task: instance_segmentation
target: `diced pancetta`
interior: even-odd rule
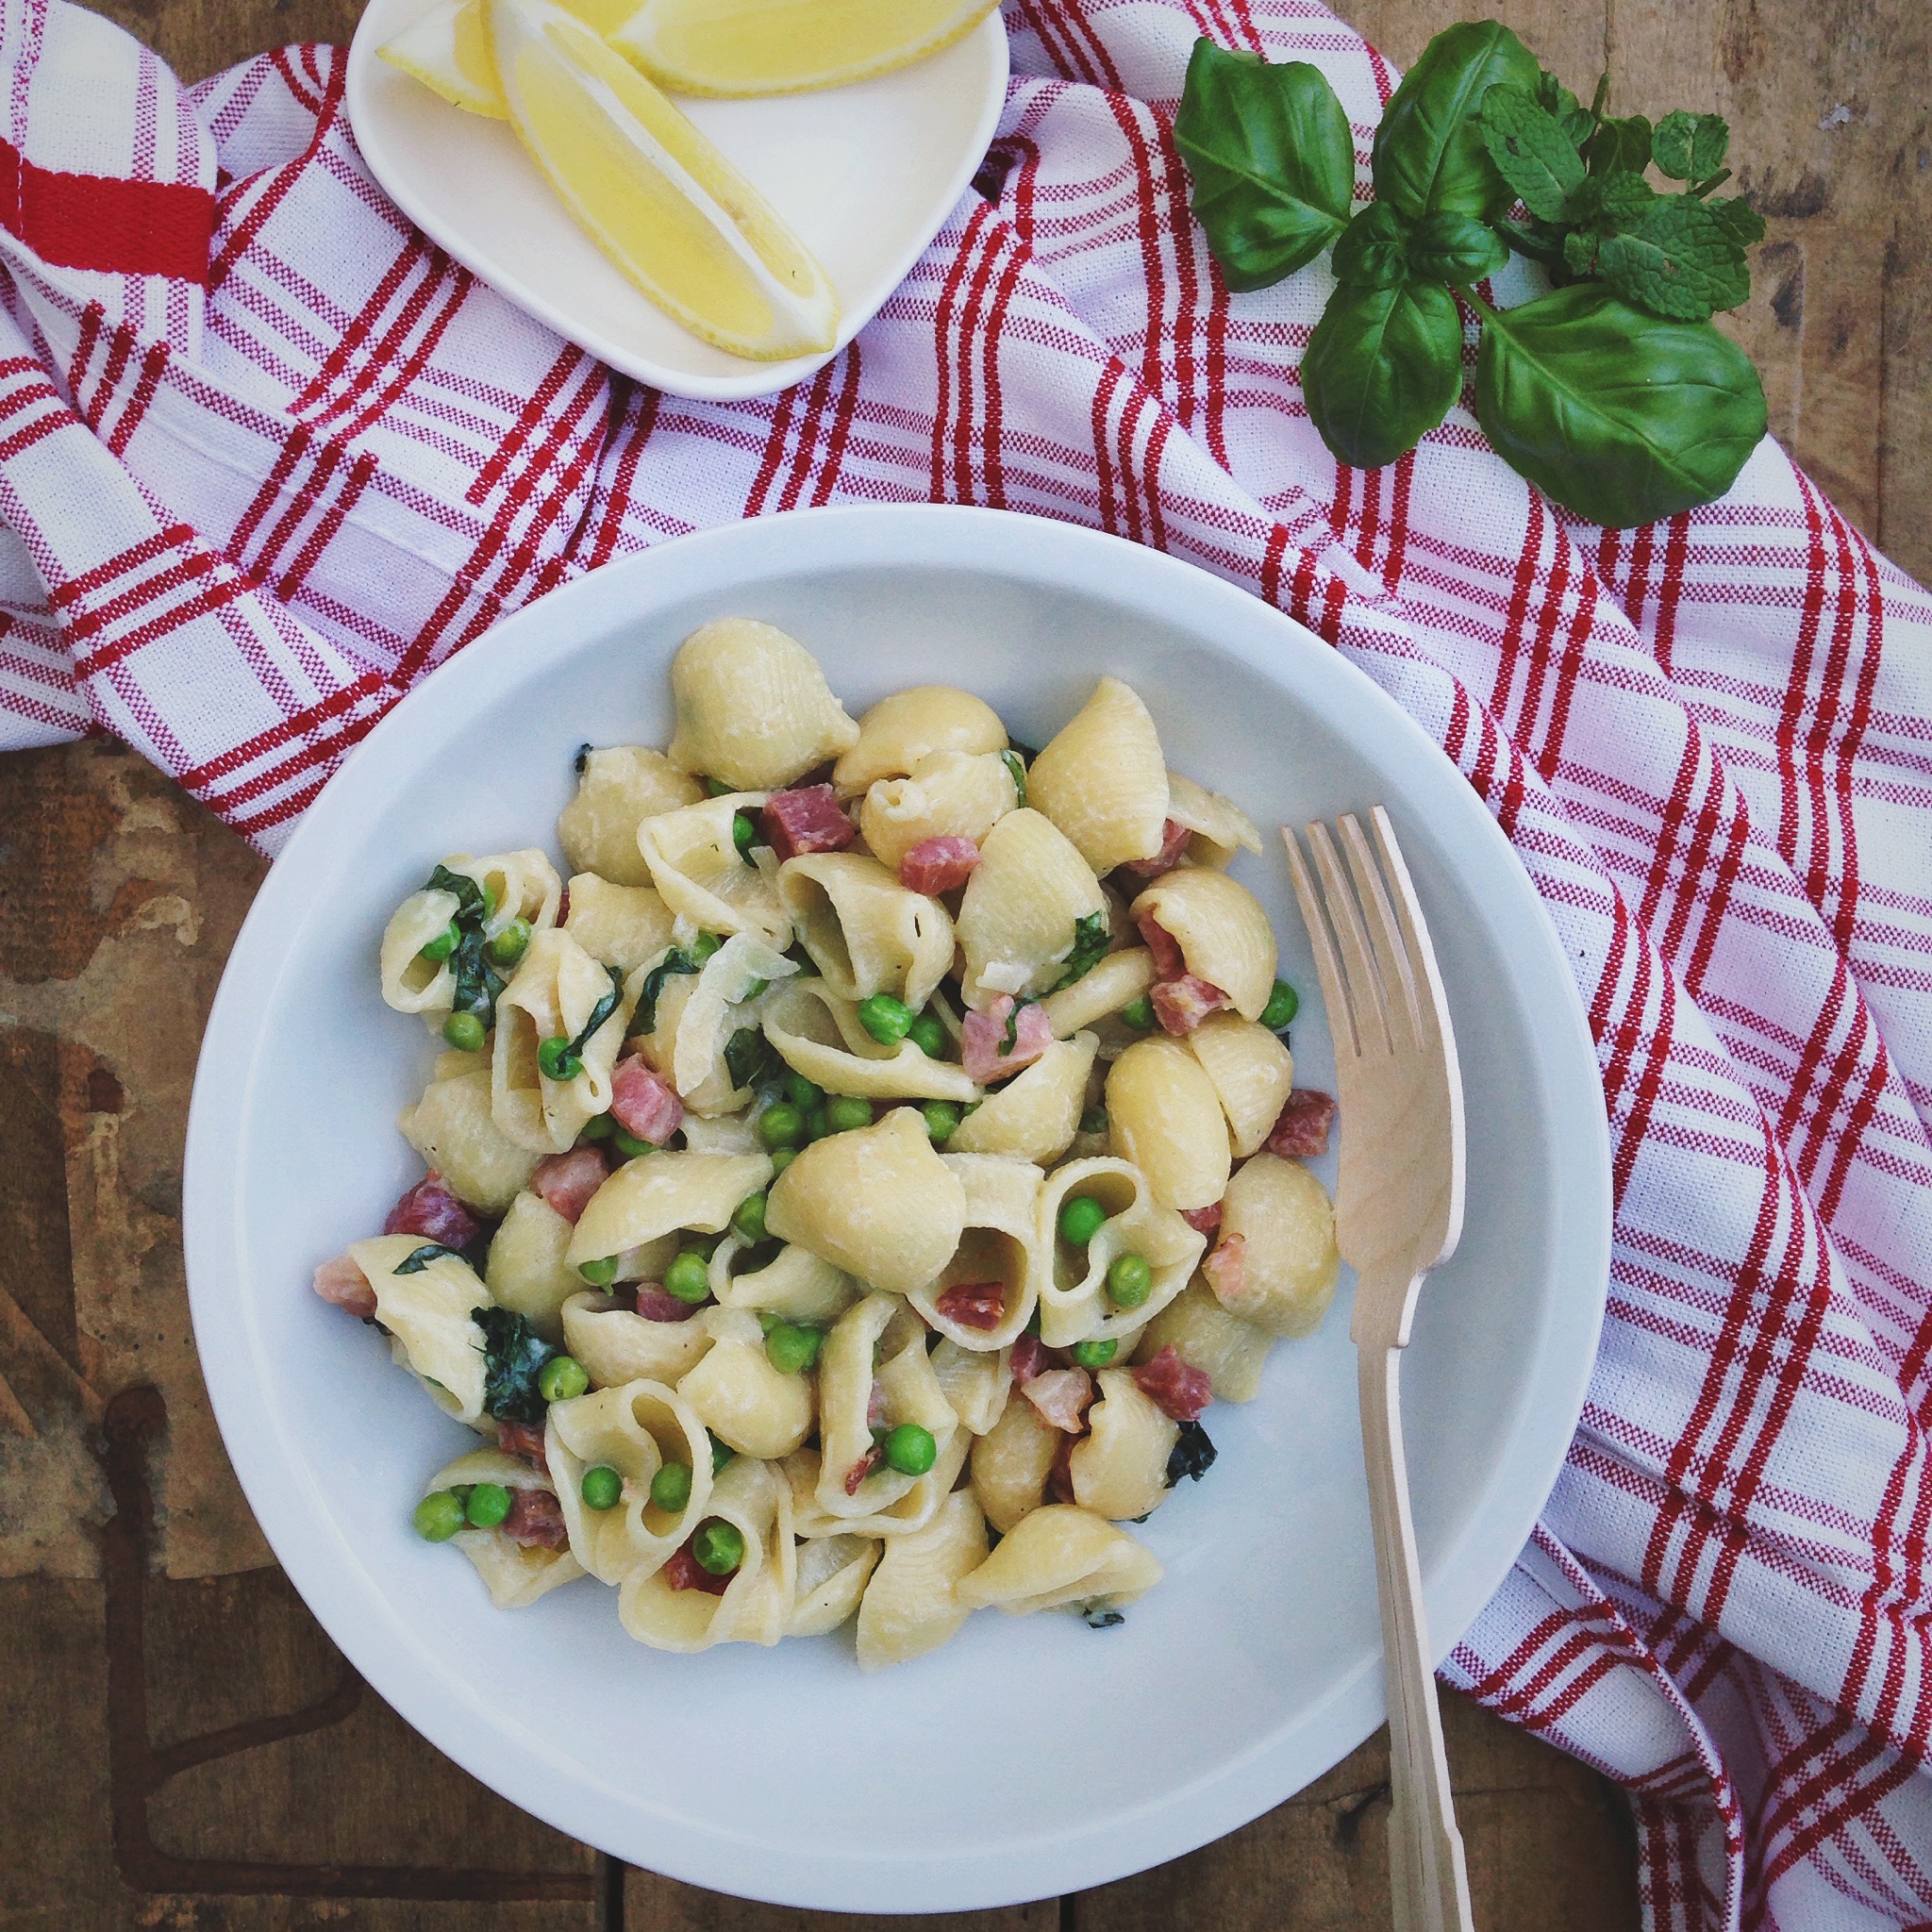
[[[1212,1235],[1220,1225],[1223,1210],[1221,1203],[1217,1202],[1197,1209],[1179,1209],[1182,1219],[1197,1231],[1207,1235]]]
[[[843,1483],[844,1491],[849,1496],[855,1496],[866,1478],[882,1459],[882,1453],[876,1443],[848,1468]]]
[[[1033,1063],[1053,1044],[1052,1024],[1043,1008],[1034,1002],[1020,1006],[1016,1018],[1014,996],[1003,993],[984,1011],[966,1013],[962,1032],[962,1064],[968,1075],[982,1086],[1004,1078]]]
[[[635,1312],[645,1320],[663,1323],[676,1323],[686,1321],[697,1313],[702,1305],[688,1303],[671,1294],[658,1283],[642,1283],[636,1288],[633,1307]]]
[[[1193,1031],[1210,1013],[1232,1006],[1227,994],[1197,975],[1185,973],[1173,979],[1158,980],[1150,990],[1150,999],[1163,1031],[1181,1038]]]
[[[1186,971],[1185,958],[1177,941],[1161,926],[1151,913],[1142,913],[1136,922],[1142,938],[1152,954],[1155,975],[1158,980],[1174,978]]]
[[[374,1317],[377,1307],[375,1291],[361,1269],[345,1253],[320,1265],[313,1273],[314,1291],[325,1300],[359,1318]]]
[[[516,1420],[499,1419],[497,1425],[498,1448],[506,1454],[524,1457],[541,1466],[545,1459],[545,1441],[543,1428]]]
[[[697,1590],[714,1595],[722,1595],[731,1583],[733,1573],[723,1575],[714,1575],[698,1563],[688,1545],[675,1552],[663,1567],[662,1574],[669,1587],[675,1591]]]
[[[769,797],[762,812],[762,824],[769,842],[781,861],[807,854],[841,850],[853,843],[857,834],[851,821],[841,809],[831,784],[821,784],[774,792]]]
[[[959,1325],[981,1331],[989,1331],[997,1327],[1005,1313],[1005,1288],[1001,1282],[956,1283],[938,1297],[935,1306],[938,1313]]]
[[[926,839],[912,847],[900,861],[899,873],[901,883],[912,891],[934,896],[961,888],[981,860],[976,841],[963,836],[941,835]]]
[[[619,1061],[613,1071],[610,1113],[625,1131],[655,1147],[663,1147],[683,1125],[684,1105],[676,1091],[639,1056],[633,1055]]]
[[[1282,1158],[1307,1158],[1325,1153],[1338,1105],[1332,1096],[1318,1090],[1298,1089],[1291,1092],[1265,1143],[1266,1151]]]
[[[1218,1300],[1230,1308],[1236,1307],[1246,1290],[1245,1258],[1245,1236],[1235,1233],[1221,1241],[1210,1250],[1202,1262],[1202,1271]]]
[[[1208,1374],[1185,1362],[1172,1343],[1163,1346],[1153,1358],[1131,1371],[1137,1387],[1175,1422],[1196,1421],[1212,1397],[1212,1384]]]
[[[518,1487],[513,1490],[510,1509],[502,1525],[503,1532],[522,1546],[561,1549],[569,1542],[567,1527],[558,1497],[546,1491]]]
[[[1164,822],[1161,849],[1150,858],[1124,861],[1122,869],[1150,881],[1173,869],[1186,851],[1191,834],[1189,827],[1171,818]]]
[[[592,1197],[608,1177],[608,1170],[600,1149],[589,1144],[559,1155],[552,1155],[540,1161],[531,1177],[530,1187],[563,1219],[575,1224]]]
[[[1079,1367],[1052,1368],[1033,1377],[1024,1385],[1023,1392],[1044,1421],[1056,1428],[1076,1434],[1084,1430],[1086,1411],[1094,1399],[1093,1384],[1087,1371]]]
[[[398,1200],[386,1218],[383,1231],[386,1235],[411,1234],[458,1251],[475,1240],[480,1224],[437,1174],[433,1172]]]
[[[1014,1385],[1022,1388],[1054,1364],[1038,1335],[1023,1334],[1014,1342],[1010,1357],[1010,1371]]]

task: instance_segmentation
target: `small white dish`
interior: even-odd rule
[[[1109,671],[1145,696],[1174,767],[1231,794],[1270,834],[1266,854],[1235,866],[1268,907],[1305,1006],[1292,1032],[1298,1082],[1332,1089],[1333,1057],[1275,824],[1388,804],[1434,934],[1462,1055],[1470,1143],[1466,1234],[1424,1298],[1402,1379],[1416,1523],[1437,1656],[1445,1655],[1509,1570],[1557,1476],[1583,1402],[1605,1301],[1610,1225],[1607,1143],[1595,1055],[1560,943],[1515,855],[1466,781],[1391,700],[1332,650],[1253,595],[1160,554],[1083,528],[974,508],[892,507],[799,512],[702,532],[591,574],[508,619],[405,697],[311,807],[253,905],[214,1004],[197,1074],[187,1152],[185,1230],[195,1337],[225,1442],[262,1528],[311,1610],[380,1694],[457,1762],[526,1809],[623,1858],[710,1889],[806,1907],[933,1912],[988,1907],[1099,1885],[1199,1846],[1280,1802],[1350,1752],[1383,1719],[1380,1637],[1348,1324],[1350,1278],[1316,1336],[1276,1346],[1258,1398],[1206,1416],[1221,1459],[1138,1529],[1167,1572],[1119,1629],[979,1613],[946,1649],[870,1678],[858,1671],[849,1636],[667,1657],[625,1637],[608,1591],[579,1581],[514,1614],[493,1611],[467,1562],[414,1538],[409,1514],[422,1479],[474,1438],[422,1399],[373,1334],[309,1291],[312,1267],[373,1228],[421,1170],[392,1124],[425,1080],[435,1040],[381,1003],[374,962],[387,915],[443,855],[552,843],[579,742],[666,741],[669,657],[699,622],[728,613],[766,618],[803,640],[854,713],[906,685],[956,681],[991,700],[1021,741],[1041,743]]]
[[[610,366],[649,385],[691,399],[725,401],[774,393],[806,378],[846,345],[898,286],[967,189],[997,125],[1008,80],[1008,39],[997,8],[967,37],[929,59],[859,84],[816,92],[751,100],[677,99],[677,104],[769,199],[823,263],[839,295],[841,321],[833,351],[774,362],[749,362],[705,343],[654,306],[598,248],[559,202],[507,123],[464,113],[378,57],[377,50],[426,11],[435,0],[369,0],[350,46],[346,103],[357,143],[379,185],[432,241],[520,308]]]

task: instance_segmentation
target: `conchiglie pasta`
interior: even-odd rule
[[[1008,735],[995,710],[975,695],[951,687],[930,686],[908,689],[892,694],[872,707],[861,719],[856,741],[839,758],[832,780],[841,796],[854,796],[866,791],[875,780],[911,774],[922,760],[937,753],[995,754],[1007,748]]]
[[[1010,1346],[992,1353],[967,1350],[948,1336],[930,1353],[933,1373],[941,1393],[964,1428],[977,1438],[988,1434],[1005,1411],[1011,1390]]]
[[[615,886],[648,887],[651,878],[638,847],[637,831],[643,819],[698,802],[704,795],[702,785],[653,748],[622,746],[586,752],[576,792],[558,819],[558,839],[574,872],[595,874]],[[573,908],[577,888],[573,880]]]
[[[489,1060],[479,1056],[480,1071],[432,1080],[417,1104],[400,1116],[397,1125],[426,1164],[465,1205],[487,1215],[503,1212],[530,1180],[542,1153],[518,1144],[498,1127],[492,1116],[492,1082]]]
[[[451,1540],[476,1569],[496,1609],[525,1607],[555,1589],[585,1574],[571,1549],[521,1545],[501,1529],[464,1527]],[[437,1472],[425,1486],[425,1494],[490,1481],[509,1490],[555,1493],[550,1476],[526,1461],[493,1449],[479,1449],[458,1457]]]
[[[921,1115],[912,1108],[895,1108],[872,1126],[828,1136],[805,1148],[774,1184],[767,1201],[766,1229],[779,1239],[796,1242],[874,1288],[904,1292],[934,1278],[958,1248],[966,1215],[966,1191],[959,1178],[934,1151]]]
[[[947,1141],[948,1152],[1011,1156],[1046,1165],[1067,1151],[1078,1130],[1088,1080],[1099,1046],[1097,1035],[1083,1031],[1070,1040],[1057,1040],[1039,1059],[1009,1081],[989,1092],[984,1102],[962,1121]]]
[[[528,849],[476,858],[459,855],[445,861],[447,871],[474,879],[484,893],[488,908],[482,928],[487,937],[493,937],[520,918],[539,931],[555,925],[561,901],[562,880],[546,855],[537,847]]]
[[[988,834],[979,863],[967,882],[957,922],[957,935],[966,966],[961,990],[967,1005],[976,1009],[988,1007],[1002,993],[1043,993],[1062,975],[1065,960],[1076,941],[1078,923],[1109,910],[1092,869],[1067,838],[1041,811],[1024,808],[1003,816]]]
[[[1257,1021],[1272,993],[1279,952],[1265,909],[1247,889],[1223,872],[1194,866],[1165,874],[1135,899],[1130,909],[1135,920],[1150,917],[1179,945],[1188,972],[1224,991],[1241,1017]]]
[[[497,999],[491,1078],[491,1116],[502,1134],[525,1148],[545,1153],[567,1152],[587,1122],[609,1108],[610,1078],[634,1001],[619,977],[590,957],[566,931],[552,928],[534,936],[513,978]],[[558,1081],[543,1073],[539,1054],[543,1042],[557,1037],[573,1042],[579,1067],[572,1078]],[[600,1010],[607,1016],[584,1038]]]
[[[473,1311],[490,1305],[489,1291],[465,1261],[444,1250],[412,1262],[427,1245],[420,1235],[382,1236],[351,1244],[346,1254],[367,1279],[375,1298],[375,1321],[390,1334],[392,1356],[422,1382],[444,1412],[475,1426],[483,1419],[485,1366],[481,1333],[472,1319]]]
[[[954,1637],[970,1612],[958,1586],[985,1563],[987,1545],[986,1524],[971,1491],[948,1494],[928,1526],[888,1542],[860,1602],[858,1625],[858,1660],[868,1674],[931,1651]]]
[[[1241,1165],[1227,1189],[1220,1230],[1220,1247],[1241,1242],[1236,1262],[1206,1271],[1216,1293],[1232,1313],[1278,1336],[1304,1336],[1317,1328],[1335,1293],[1339,1266],[1332,1205],[1317,1178],[1302,1164],[1262,1152]]]
[[[916,1010],[922,1008],[954,961],[953,920],[939,900],[908,890],[878,859],[853,852],[814,854],[786,861],[778,871],[779,894],[800,940],[828,987],[841,997],[857,1003],[882,991],[900,998]]]
[[[741,791],[779,789],[858,743],[860,729],[831,693],[817,660],[795,640],[769,624],[743,618],[724,618],[707,624],[685,640],[673,659],[671,677],[677,724],[668,754],[672,763],[689,773],[709,775]]]
[[[1212,792],[1181,774],[1169,772],[1169,818],[1191,833],[1185,854],[1191,863],[1224,870],[1230,864],[1237,851],[1243,848],[1259,857],[1263,849],[1258,830],[1239,806],[1221,794]]]
[[[1100,1610],[1124,1607],[1142,1595],[1162,1576],[1162,1566],[1150,1551],[1100,1517],[1075,1506],[1047,1505],[1029,1513],[1012,1529],[982,1565],[957,1587],[958,1597],[968,1606],[995,1607],[1013,1615],[1068,1607]]]
[[[954,1250],[933,1277],[906,1291],[911,1307],[936,1330],[967,1350],[991,1352],[1008,1347],[1031,1321],[1037,1291],[1039,1225],[1037,1208],[1042,1180],[1032,1162],[1008,1156],[946,1153],[942,1162],[962,1186],[965,1205],[962,1230]],[[947,1292],[967,1286],[999,1291],[1000,1313],[997,1322],[984,1330],[957,1319],[946,1310]]]
[[[1292,1088],[1292,1059],[1287,1044],[1265,1027],[1236,1013],[1217,1012],[1208,1017],[1186,1038],[1187,1048],[1208,1074],[1226,1120],[1235,1156],[1243,1159],[1258,1151],[1268,1138]]]
[[[939,1450],[934,1466],[895,1501],[864,1516],[839,1516],[824,1509],[817,1499],[822,1459],[818,1450],[808,1447],[792,1453],[781,1465],[791,1485],[795,1526],[799,1536],[810,1539],[843,1534],[890,1540],[924,1527],[954,1486],[974,1439],[962,1428],[954,1430],[946,1446]]]
[[[593,873],[580,873],[570,878],[564,929],[597,962],[626,974],[662,955],[673,940],[673,915],[659,894],[649,884],[621,885]],[[645,870],[632,836],[629,841],[638,871]]]
[[[738,1204],[765,1186],[773,1172],[770,1158],[762,1153],[738,1155],[672,1151],[649,1155],[626,1163],[602,1184],[576,1222],[567,1257],[574,1269],[635,1249],[680,1230],[717,1234],[724,1228]]]
[[[1104,1368],[1097,1376],[1101,1399],[1087,1412],[1089,1434],[1075,1442],[1070,1454],[1069,1467],[1075,1504],[1096,1515],[1117,1522],[1143,1517],[1168,1497],[1167,1464],[1178,1439],[1178,1425],[1135,1384],[1130,1370]]]
[[[382,997],[392,1009],[407,1013],[441,1013],[453,1009],[456,987],[455,967],[449,958],[438,961],[425,958],[422,949],[443,933],[460,907],[456,892],[427,887],[406,897],[389,920],[379,947],[379,970]]]
[[[1119,1010],[1148,991],[1154,981],[1153,958],[1145,947],[1136,947],[1106,955],[1088,973],[1071,986],[1047,995],[1041,1004],[1057,1039],[1067,1039]]]
[[[664,1322],[646,1320],[613,1296],[585,1290],[564,1302],[560,1313],[567,1352],[581,1364],[594,1388],[613,1388],[640,1379],[675,1386],[711,1347],[712,1333],[703,1319]]]
[[[1257,1394],[1274,1338],[1267,1331],[1228,1312],[1198,1275],[1141,1332],[1134,1357],[1137,1362],[1148,1362],[1164,1347],[1172,1345],[1184,1362],[1209,1375],[1213,1400],[1245,1404]]]
[[[805,1248],[789,1242],[758,1269],[736,1272],[738,1261],[752,1252],[734,1235],[727,1235],[709,1257],[709,1280],[712,1294],[721,1306],[777,1315],[788,1321],[820,1326],[829,1325],[859,1296],[857,1286],[847,1274]]]
[[[979,1096],[980,1088],[958,1063],[928,1058],[909,1038],[889,1046],[872,1039],[858,1020],[855,1002],[839,997],[822,979],[800,978],[770,994],[762,1009],[765,1037],[788,1065],[828,1092],[876,1099],[972,1101]]]
[[[584,1288],[584,1281],[566,1261],[573,1225],[536,1192],[525,1191],[516,1195],[491,1241],[484,1279],[496,1305],[525,1316],[545,1340],[557,1345],[563,1340],[562,1307],[565,1302]]]
[[[725,1059],[725,1049],[734,1033],[755,1023],[750,1004],[768,986],[797,974],[797,965],[750,934],[736,934],[705,962],[695,976],[678,975],[659,993],[652,1057],[691,1109],[710,1115],[739,1109],[750,1102],[750,1092],[737,1088]]]
[[[612,1586],[635,1569],[658,1569],[690,1538],[708,1512],[712,1475],[710,1443],[695,1412],[668,1385],[643,1379],[550,1405],[546,1418],[546,1459],[564,1514],[573,1552],[586,1572]],[[666,1510],[651,1500],[652,1480],[666,1463],[679,1463],[691,1473],[688,1500],[677,1510]],[[614,1470],[623,1482],[619,1505],[605,1510],[590,1510],[580,1494],[584,1474],[591,1466]]]
[[[1047,1485],[1064,1436],[1041,1419],[1032,1404],[1024,1400],[1009,1400],[987,1434],[974,1441],[971,1453],[971,1484],[990,1524],[1001,1536],[1008,1533],[1024,1516],[1044,1504]]]
[[[865,1589],[884,1547],[878,1540],[843,1535],[815,1538],[797,1544],[795,1602],[785,1635],[797,1638],[825,1635],[849,1621],[858,1609]]]
[[[778,897],[774,874],[739,853],[732,831],[737,814],[757,812],[768,795],[761,791],[723,795],[643,821],[636,839],[655,887],[671,911],[691,921],[699,929],[722,935],[748,933],[781,950],[791,943],[791,924]]]
[[[1115,1062],[1107,1077],[1106,1101],[1112,1144],[1121,1157],[1141,1170],[1159,1206],[1181,1211],[1203,1209],[1220,1200],[1227,1186],[1231,1167],[1228,1131],[1213,1081],[1182,1041],[1152,1037],[1129,1046]]]
[[[867,790],[859,815],[859,832],[874,857],[896,874],[907,854],[916,845],[935,837],[963,837],[981,844],[995,823],[1018,805],[1018,790],[1007,760],[996,753],[936,752],[921,758],[906,776],[877,778]]]
[[[1041,1340],[1047,1347],[1065,1347],[1089,1339],[1126,1341],[1181,1291],[1201,1255],[1206,1239],[1175,1212],[1158,1206],[1141,1172],[1124,1159],[1103,1157],[1068,1162],[1046,1178],[1038,1208],[1037,1288],[1041,1313]],[[1148,1262],[1152,1285],[1146,1301],[1135,1308],[1120,1308],[1105,1294],[1105,1277],[1113,1258],[1131,1252]],[[1057,1236],[1062,1203],[1077,1193],[1096,1200],[1108,1217],[1083,1249],[1074,1248]]]
[[[1104,874],[1126,860],[1150,858],[1160,852],[1169,808],[1168,777],[1156,726],[1140,696],[1119,679],[1103,676],[1086,705],[1038,755],[1027,774],[1027,801],[1063,831],[1096,874]]]
[[[764,1347],[762,1330],[756,1317],[744,1309],[711,1308],[701,1318],[712,1331],[712,1346],[677,1385],[679,1395],[712,1434],[741,1455],[768,1459],[783,1457],[799,1446],[810,1431],[814,1413],[812,1381],[803,1374],[786,1374],[773,1365]]]
[[[900,1309],[895,1298],[882,1293],[870,1296],[841,1316],[825,1339],[820,1357],[819,1381],[821,1460],[815,1496],[818,1508],[829,1517],[850,1520],[884,1512],[907,1494],[920,1478],[901,1473],[876,1458],[873,1427],[914,1424],[932,1433],[937,1450],[949,1446],[959,1424],[940,1388],[920,1333],[904,1337],[895,1348],[890,1330]]]

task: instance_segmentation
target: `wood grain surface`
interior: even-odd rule
[[[944,1932],[1348,1932],[1387,1925],[1385,1740],[1378,1737],[1309,1790],[1224,1841],[1152,1873],[1068,1900],[941,1919],[871,1922],[750,1906],[620,1867],[523,1815],[441,1758],[358,1681],[274,1567],[225,1462],[195,1367],[180,1255],[181,1149],[195,1049],[221,968],[263,868],[245,847],[125,749],[95,741],[0,760],[0,1927],[87,1932],[268,1932],[308,1924],[364,1932],[770,1932],[904,1924]],[[1866,532],[1918,575],[1932,574],[1932,120],[1921,95],[1932,60],[1932,9],[1921,0],[1507,0],[1497,10],[1583,92],[1607,63],[1619,110],[1717,107],[1728,115],[1742,184],[1771,222],[1752,303],[1735,325],[1764,369],[1774,430]],[[1628,1932],[1640,1923],[1628,1813],[1607,1781],[1454,1695],[1444,1722],[1482,1932]],[[106,10],[192,79],[284,41],[349,36],[355,0],[111,0]],[[1466,8],[1447,0],[1342,0],[1341,10],[1399,62]]]

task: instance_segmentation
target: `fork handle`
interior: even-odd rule
[[[1391,1734],[1390,1858],[1396,1932],[1473,1932],[1463,1845],[1455,1816],[1428,1640],[1406,1473],[1399,1404],[1399,1345],[1365,1337],[1358,1343],[1359,1402],[1381,1609]]]

